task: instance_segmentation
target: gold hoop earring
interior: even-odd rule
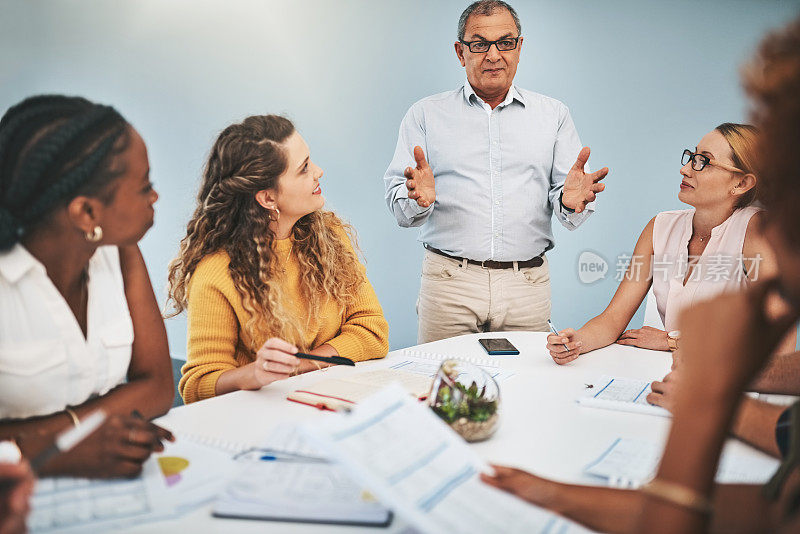
[[[280,212],[279,210],[276,206],[275,208],[268,210],[268,215],[271,221],[276,222],[278,221],[280,217]],[[275,217],[273,218],[272,212],[274,211],[275,213]]]
[[[103,230],[99,225],[94,227],[92,233],[85,233],[85,239],[89,242],[95,243],[100,241],[103,237]]]

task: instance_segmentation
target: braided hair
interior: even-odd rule
[[[93,196],[106,203],[111,201],[114,192],[113,183],[123,170],[111,168],[111,160],[127,147],[127,122],[113,107],[93,103],[83,98],[58,95],[41,95],[28,98],[8,109],[0,121],[0,251],[7,250],[20,240],[22,235],[48,219],[55,209],[66,204],[77,195]]]

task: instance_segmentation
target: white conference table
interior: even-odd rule
[[[667,417],[610,411],[580,406],[574,400],[592,383],[604,374],[651,380],[658,379],[668,372],[671,361],[669,353],[615,345],[586,354],[566,366],[557,366],[545,349],[546,332],[507,332],[466,335],[417,346],[411,349],[445,355],[491,358],[501,367],[516,372],[515,376],[501,384],[501,425],[496,434],[487,441],[470,445],[487,462],[514,466],[563,482],[593,484],[598,483],[582,473],[583,467],[598,456],[618,437],[646,439],[660,443],[666,439],[670,422]],[[157,421],[178,434],[191,434],[231,442],[258,446],[279,423],[329,417],[331,413],[285,400],[289,393],[323,378],[385,367],[402,360],[403,350],[390,352],[385,359],[358,363],[356,368],[336,367],[299,376],[273,384],[258,391],[240,391],[175,409]],[[407,526],[397,517],[389,528],[341,527],[326,525],[213,518],[210,504],[174,519],[142,524],[125,532],[180,532],[226,533],[273,532],[289,533],[400,532]],[[514,356],[488,356],[476,340],[480,337],[507,337],[521,352]],[[731,439],[728,447],[738,453],[758,455],[763,453]]]

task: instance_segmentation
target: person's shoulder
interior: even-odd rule
[[[695,209],[684,209],[682,210],[669,210],[660,212],[656,215],[655,220],[659,222],[662,222],[678,220],[688,217],[692,217]]]
[[[443,92],[428,96],[418,100],[410,106],[409,111],[411,113],[424,113],[426,110],[448,105],[449,103],[456,102],[459,97],[463,98],[463,86],[457,89]]]
[[[218,285],[221,283],[225,283],[231,280],[230,274],[228,269],[230,262],[230,258],[227,252],[223,251],[218,251],[204,257],[200,260],[191,276],[189,284],[193,286],[199,285]]]
[[[515,85],[514,87],[523,99],[526,105],[531,105],[549,109],[556,111],[568,111],[567,105],[563,102],[555,98],[533,91],[525,89]]]
[[[119,248],[115,245],[105,245],[97,248],[90,261],[102,266],[111,270],[120,270],[120,261]]]
[[[429,104],[429,103],[433,104],[444,101],[451,100],[461,95],[463,91],[463,86],[456,89],[442,92],[431,95],[423,98],[415,102],[414,106]]]
[[[748,220],[748,224],[751,224],[754,220],[757,221],[761,220],[765,214],[765,209],[759,206],[750,205],[737,209],[735,213],[737,216],[745,218]]]
[[[669,235],[683,227],[687,224],[691,224],[692,218],[694,213],[694,209],[686,209],[682,210],[669,210],[660,212],[652,219],[653,225],[652,231],[654,236],[660,236],[659,239],[664,239],[665,236]]]
[[[740,215],[741,216],[747,218],[747,224],[745,232],[745,241],[744,246],[747,247],[759,243],[764,238],[763,231],[763,218],[765,215],[765,210],[762,208],[754,206],[748,206],[738,210]]]

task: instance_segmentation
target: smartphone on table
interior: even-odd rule
[[[507,338],[482,338],[478,340],[489,355],[518,355],[519,351]]]

